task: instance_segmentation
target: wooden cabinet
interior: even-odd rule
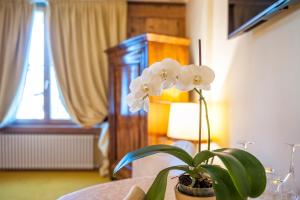
[[[108,56],[109,64],[109,112],[110,134],[110,147],[109,151],[110,163],[110,169],[111,171],[116,164],[126,153],[148,145],[148,114],[143,111],[136,113],[130,113],[127,105],[125,99],[129,91],[129,85],[131,81],[141,74],[144,68],[155,62],[167,57],[178,60],[182,64],[187,64],[189,57],[189,39],[181,38],[155,34],[143,34],[124,41],[118,45],[107,50],[106,52]],[[125,169],[120,174],[124,177],[130,177],[130,170]],[[188,98],[188,94],[179,94],[179,98],[183,100]],[[164,99],[154,98],[153,97],[152,102],[163,102]],[[152,113],[152,115],[158,114],[160,113]]]
[[[136,35],[149,32],[153,33],[169,35],[179,37],[184,37],[185,35],[186,8],[186,3],[162,3],[140,2],[128,2],[127,35],[130,37],[136,36]]]

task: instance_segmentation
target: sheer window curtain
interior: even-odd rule
[[[108,62],[104,51],[108,48],[117,44],[121,41],[126,38],[126,30],[127,4],[126,0],[49,0],[47,23],[48,24],[50,44],[55,71],[65,106],[74,121],[82,126],[87,127],[100,123],[108,114]]]
[[[0,0],[0,129],[14,120],[18,105],[21,98],[24,87],[27,67],[27,61],[29,45],[29,40],[31,32],[33,12],[33,5],[27,0]]]

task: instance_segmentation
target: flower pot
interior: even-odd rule
[[[186,194],[183,193],[178,190],[178,185],[176,185],[174,189],[175,189],[175,194],[176,200],[216,200],[216,197],[211,195],[213,195],[213,189],[211,188],[191,188],[186,186],[180,185],[180,187],[188,187],[184,189],[193,190],[197,190],[193,192],[195,193],[199,193],[199,192],[203,194],[200,196],[194,196]]]

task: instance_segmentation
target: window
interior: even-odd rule
[[[54,69],[53,65],[50,59],[49,49],[47,43],[45,39],[47,34],[45,31],[45,24],[44,22],[45,14],[43,10],[37,10],[34,14],[33,25],[29,50],[28,67],[25,86],[23,94],[19,108],[17,112],[17,120],[37,120],[42,122],[46,122],[58,120],[69,120],[70,117],[63,105],[60,99],[59,91],[55,76]]]

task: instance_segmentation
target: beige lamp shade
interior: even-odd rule
[[[178,139],[189,140],[198,141],[199,133],[199,104],[195,103],[172,103],[170,109],[169,121],[168,128],[167,136],[173,138]],[[207,139],[207,133],[202,131],[202,132],[206,134],[202,134],[202,141]],[[202,122],[204,126],[205,121],[204,117]]]

